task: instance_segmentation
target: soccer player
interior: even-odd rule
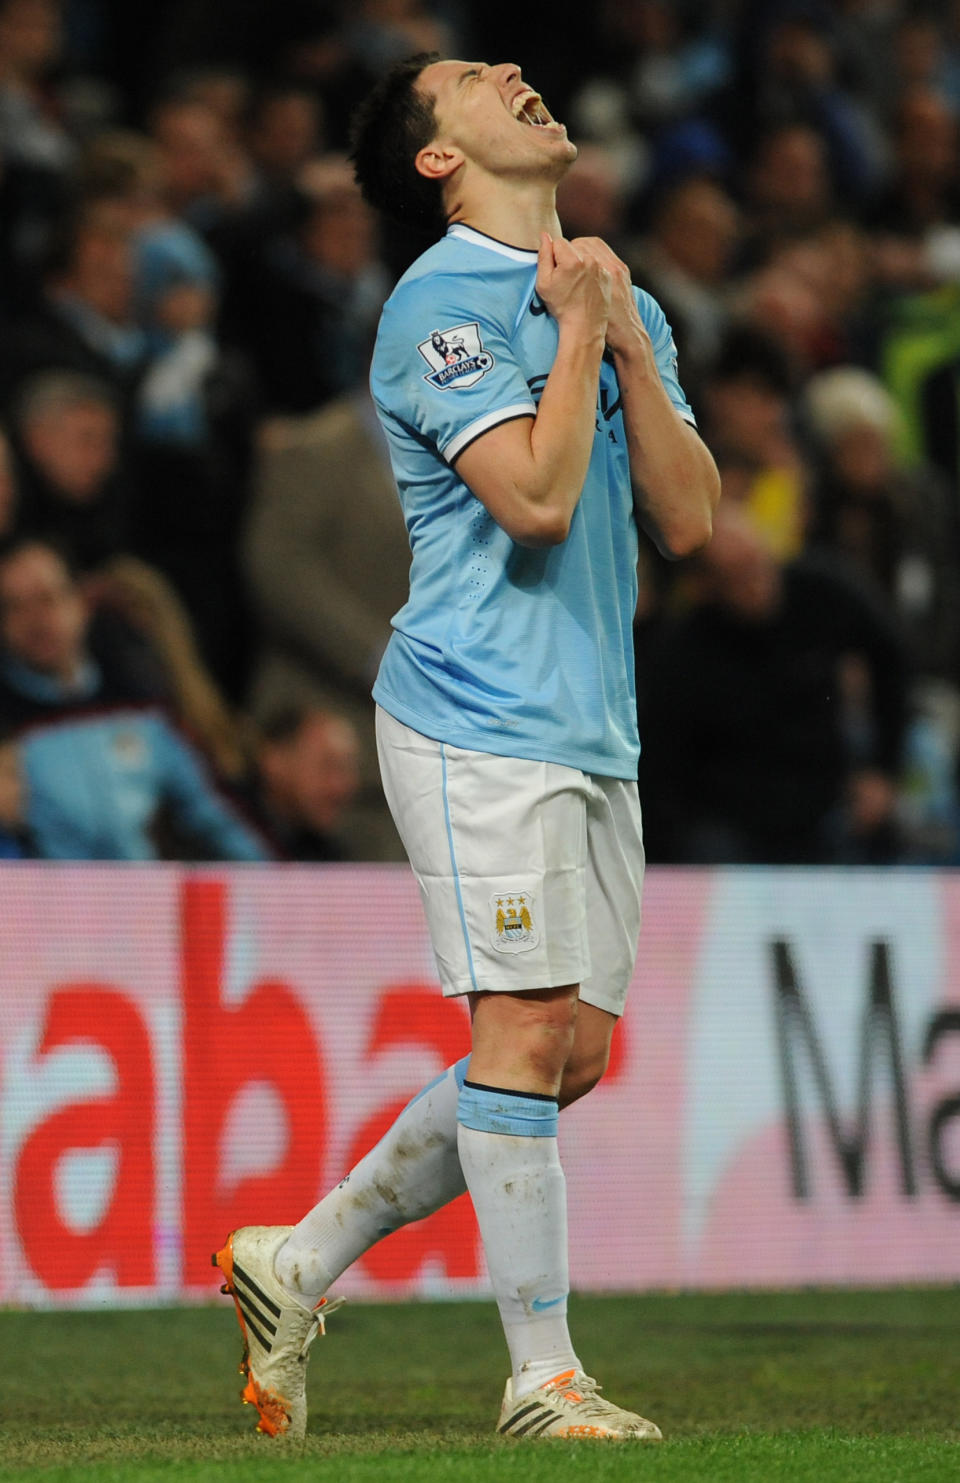
[[[247,1392],[268,1432],[303,1433],[305,1353],[324,1314],[324,1295],[343,1270],[386,1232],[427,1215],[467,1188],[473,1200],[512,1364],[498,1426],[506,1436],[659,1439],[656,1425],[607,1401],[584,1371],[566,1326],[568,1279],[565,1186],[557,1149],[558,1110],[589,1091],[601,1077],[635,963],[643,865],[632,645],[639,524],[669,556],[688,554],[708,540],[719,481],[677,380],[672,334],[657,303],[631,285],[626,268],[600,239],[563,239],[554,191],[577,151],[516,67],[418,57],[393,68],[360,109],[353,152],[358,178],[370,202],[403,220],[433,217],[444,236],[409,268],[385,306],[373,362],[372,389],[390,449],[413,552],[409,601],[398,614],[374,690],[384,787],[421,890],[444,994],[470,996],[473,1052],[415,1097],[379,1144],[295,1227],[241,1227],[215,1257],[237,1306],[246,1345]]]

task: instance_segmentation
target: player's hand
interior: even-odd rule
[[[580,252],[563,237],[552,238],[543,232],[538,257],[536,292],[558,324],[568,319],[589,330],[599,330],[606,334],[611,298],[611,284],[609,270],[596,256]]]
[[[633,291],[630,272],[627,266],[602,239],[594,237],[574,238],[570,246],[583,258],[606,270],[611,284],[610,305],[606,338],[607,347],[616,355],[638,350],[649,351],[652,357],[652,346],[646,329],[640,317]]]

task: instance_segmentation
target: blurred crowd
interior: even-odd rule
[[[566,235],[602,235],[663,305],[676,335],[681,380],[722,473],[723,499],[713,543],[695,558],[671,566],[644,548],[636,635],[642,790],[650,860],[671,863],[960,863],[960,11],[957,0],[601,0],[558,25],[495,0],[196,0],[137,7],[120,0],[0,0],[0,857],[351,860],[401,858],[377,779],[369,689],[408,575],[406,535],[365,379],[381,302],[423,243],[375,220],[358,195],[346,154],[351,106],[391,61],[417,51],[518,62],[581,147],[559,197]]]

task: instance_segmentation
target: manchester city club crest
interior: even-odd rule
[[[505,889],[494,893],[491,899],[494,931],[493,935],[494,945],[500,952],[515,953],[530,950],[538,945],[540,937],[536,916],[534,896],[528,891]]]
[[[467,388],[477,383],[493,366],[495,357],[483,348],[477,321],[458,325],[444,330],[433,330],[428,339],[419,343],[418,349],[432,370],[423,378],[438,389]]]

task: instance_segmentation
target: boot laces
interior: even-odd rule
[[[570,1376],[558,1377],[545,1388],[568,1403],[577,1404],[581,1415],[597,1418],[622,1417],[627,1413],[604,1398],[599,1393],[602,1388],[595,1379],[581,1372],[576,1372]],[[579,1396],[579,1402],[574,1399]]]
[[[332,1299],[322,1298],[310,1315],[309,1324],[303,1339],[299,1352],[299,1358],[306,1359],[309,1350],[318,1334],[325,1334],[325,1328],[326,1318],[332,1313],[342,1307],[346,1299],[342,1297]]]

